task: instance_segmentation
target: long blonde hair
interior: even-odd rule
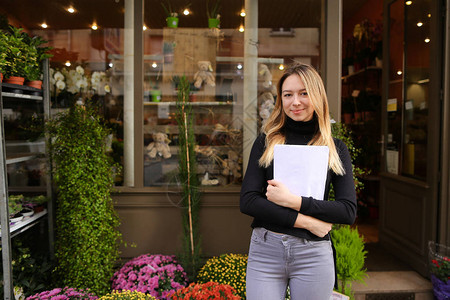
[[[287,116],[284,112],[281,97],[282,86],[286,78],[292,75],[298,75],[305,87],[319,125],[319,129],[308,145],[328,146],[329,150],[329,166],[336,174],[341,175],[346,174],[335,146],[331,133],[331,124],[330,120],[328,102],[324,86],[321,77],[312,66],[304,64],[294,64],[285,70],[277,85],[277,99],[274,109],[261,131],[266,135],[265,142],[266,148],[263,154],[259,160],[259,165],[263,167],[268,167],[273,159],[274,146],[278,144],[285,144],[286,138],[282,130],[285,125]]]

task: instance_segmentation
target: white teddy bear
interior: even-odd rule
[[[260,63],[258,67],[258,91],[261,92],[270,92],[271,94],[275,96],[276,94],[276,86],[272,84],[272,75],[267,65]]]
[[[170,158],[171,156],[170,147],[167,145],[171,142],[168,138],[167,134],[165,134],[160,132],[158,133],[154,133],[153,135],[153,139],[154,141],[149,144],[146,148],[147,155],[151,158],[155,158],[158,154],[158,156],[162,156],[164,158]]]
[[[194,76],[194,86],[199,89],[202,85],[204,83],[210,86],[214,87],[215,85],[215,79],[213,74],[212,73],[212,69],[211,62],[209,61],[199,61],[198,64],[199,71],[196,72]]]

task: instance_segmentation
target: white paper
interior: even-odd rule
[[[274,179],[279,181],[286,185],[291,192],[299,196],[306,197],[312,197],[318,200],[323,200],[327,176],[328,166],[329,148],[326,146],[312,146],[290,145],[276,145],[274,149]]]

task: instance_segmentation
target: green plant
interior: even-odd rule
[[[178,17],[178,13],[172,10],[172,7],[169,0],[165,0],[166,3],[162,2],[161,3],[162,6],[164,10],[167,17]]]
[[[9,215],[12,216],[18,213],[22,210],[22,204],[24,200],[24,196],[22,195],[9,195],[8,198]]]
[[[210,281],[229,285],[234,288],[239,296],[245,299],[246,273],[248,255],[239,254],[223,254],[223,255],[209,259],[200,270],[197,277],[197,283],[206,283]]]
[[[173,300],[196,299],[206,299],[229,300],[238,300],[242,298],[237,295],[235,289],[229,285],[216,283],[217,282],[209,282],[202,284],[191,283],[188,287],[178,290],[171,295],[169,299]]]
[[[114,272],[114,267],[119,255],[118,247],[121,240],[121,235],[118,229],[120,223],[114,208],[110,192],[113,184],[113,169],[114,165],[106,152],[105,138],[109,133],[104,126],[97,112],[89,105],[84,107],[76,105],[47,122],[46,126],[50,137],[48,148],[54,166],[52,170],[54,181],[57,187],[55,256],[57,264],[54,273],[56,282],[61,286],[69,286],[77,288],[89,288],[96,294],[104,294],[110,290],[109,281]]]
[[[156,298],[150,295],[136,291],[129,291],[125,290],[123,291],[113,291],[99,298],[98,300],[157,300]]]
[[[30,59],[30,64],[27,76],[26,77],[29,81],[40,80],[42,72],[42,68],[43,68],[42,64],[44,60],[53,56],[53,55],[48,52],[53,48],[51,47],[43,47],[42,45],[49,42],[38,36],[31,37],[27,34],[23,32],[25,44],[26,42],[32,50],[32,53],[36,53],[36,59]]]
[[[220,4],[220,0],[213,0],[214,2],[214,3],[210,8],[210,0],[206,0],[206,5],[207,17],[210,19],[216,19],[220,17],[219,12],[221,7]]]
[[[2,37],[7,45],[6,50],[6,58],[5,77],[9,78],[10,76],[26,77],[31,67],[36,63],[37,59],[37,50],[30,46],[24,41],[25,35],[22,28],[16,28],[10,25],[10,33],[5,33]]]
[[[179,176],[182,189],[182,205],[183,227],[183,252],[179,255],[180,259],[190,278],[195,278],[200,262],[200,257],[201,247],[198,226],[198,215],[200,204],[200,200],[199,181],[197,175],[197,169],[195,153],[195,147],[196,143],[193,128],[194,124],[192,107],[189,103],[189,96],[190,92],[189,83],[185,76],[181,76],[178,89],[177,110],[176,120],[178,124],[179,134]]]
[[[2,31],[0,31],[0,73],[4,74],[6,70],[7,62],[7,49],[8,45],[6,40],[5,33]]]
[[[358,281],[363,282],[367,276],[364,264],[367,252],[364,248],[364,242],[363,237],[359,235],[357,227],[353,229],[347,225],[340,225],[342,226],[337,226],[331,231],[331,235],[336,251],[336,270],[338,278],[341,282],[338,286],[338,291],[349,296],[353,299],[352,284],[353,281]]]

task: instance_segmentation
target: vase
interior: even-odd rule
[[[208,21],[208,27],[211,28],[218,28],[219,24],[220,24],[220,20],[216,18],[209,18]]]
[[[177,28],[178,26],[179,18],[177,17],[167,17],[166,22],[167,20],[167,26],[171,28]]]
[[[41,89],[42,87],[42,81],[40,80],[33,80],[35,81],[30,81],[26,82],[26,85],[37,89]]]
[[[7,83],[19,85],[23,85],[25,79],[24,77],[10,76],[9,78],[5,78],[5,83]]]
[[[436,298],[438,300],[450,299],[450,280],[447,281],[447,283],[444,282],[432,274],[431,279],[433,287],[433,291],[434,295]]]

